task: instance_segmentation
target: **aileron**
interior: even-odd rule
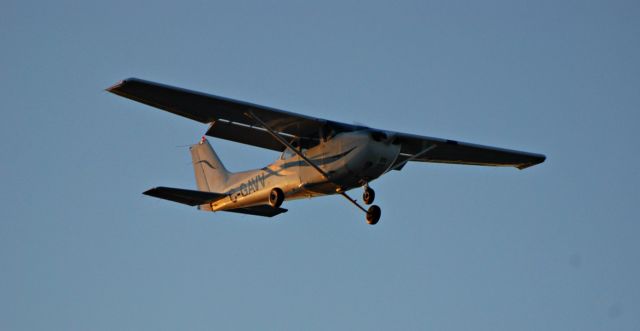
[[[210,123],[220,119],[232,122],[248,125],[254,125],[253,121],[246,116],[244,112],[251,111],[256,113],[279,132],[299,136],[305,136],[317,132],[326,121],[320,119],[241,101],[157,83],[135,78],[129,78],[107,89],[109,92],[203,123]]]
[[[414,159],[411,161],[424,162],[443,163],[488,166],[509,166],[523,169],[543,162],[546,158],[544,155],[468,143],[451,140],[398,133],[398,140],[402,147],[400,152],[408,157],[414,154],[418,153],[426,147],[432,145],[437,146],[432,151]]]

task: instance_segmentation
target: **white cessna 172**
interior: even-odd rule
[[[143,194],[193,206],[206,211],[224,211],[271,217],[287,211],[281,207],[282,201],[334,194],[340,194],[365,213],[367,224],[377,224],[382,210],[375,204],[366,209],[346,193],[350,189],[364,187],[363,202],[368,205],[373,203],[375,195],[368,183],[392,170],[400,170],[410,161],[495,166],[510,166],[522,169],[541,163],[546,159],[544,155],[497,148],[342,123],[308,116],[134,78],[129,78],[108,88],[109,92],[209,125],[206,135],[282,152],[281,157],[271,164],[260,169],[233,173],[226,169],[206,139],[190,147],[198,190],[158,187],[148,190]]]

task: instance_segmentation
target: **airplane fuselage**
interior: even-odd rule
[[[215,211],[263,205],[267,202],[272,189],[277,188],[282,189],[286,200],[306,198],[317,196],[335,194],[339,192],[362,186],[374,180],[389,170],[396,160],[400,151],[400,146],[392,143],[390,139],[373,135],[370,131],[364,130],[337,134],[330,139],[321,142],[316,146],[303,152],[304,155],[315,163],[330,177],[326,178],[303,160],[297,154],[284,152],[282,157],[264,168],[230,174],[224,192],[228,197],[211,203],[211,210]]]

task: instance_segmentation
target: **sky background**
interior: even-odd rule
[[[640,330],[639,116],[640,98],[640,3],[636,1],[435,1],[396,2],[354,1],[290,2],[280,1],[0,1],[0,330],[337,330]],[[203,213],[194,208],[140,195],[148,188],[161,185],[195,189],[187,145],[197,142],[207,126],[106,93],[104,88],[132,76],[343,122],[547,154],[546,163],[524,170],[413,163],[372,183],[384,215],[377,226],[366,225],[363,214],[338,196],[284,203],[289,212],[272,219],[225,213]],[[221,140],[210,140],[229,170],[243,170],[262,166],[278,157],[277,153]]]

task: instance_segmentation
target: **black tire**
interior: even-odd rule
[[[375,191],[372,189],[368,187],[367,186],[364,190],[363,195],[363,200],[365,204],[369,205],[373,203],[375,198]]]
[[[372,205],[368,210],[366,214],[366,220],[368,224],[373,225],[377,224],[381,216],[381,208],[376,205]]]
[[[269,195],[269,205],[275,208],[277,208],[281,206],[284,200],[284,195],[283,191],[279,188],[275,188],[273,189],[272,189]]]

